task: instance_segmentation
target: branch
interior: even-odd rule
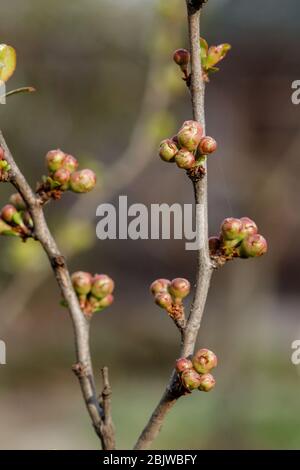
[[[10,181],[22,196],[28,207],[34,223],[34,236],[41,244],[48,257],[63,297],[68,306],[73,325],[75,340],[77,363],[73,368],[80,382],[83,397],[92,422],[96,432],[101,441],[103,449],[112,449],[112,445],[111,436],[106,434],[106,429],[103,425],[103,412],[97,400],[89,346],[89,328],[90,322],[85,317],[80,308],[76,294],[73,288],[66,262],[63,256],[60,252],[45,220],[43,209],[28,183],[20,170],[7,146],[0,130],[0,144],[4,151],[6,160],[9,164],[11,168],[10,175]]]
[[[195,202],[203,208],[202,212],[203,216],[202,220],[198,220],[197,232],[202,243],[202,247],[197,252],[197,267],[195,292],[190,314],[182,339],[180,357],[186,357],[193,353],[205,306],[213,268],[209,255],[208,244],[207,197],[207,175],[201,179],[193,182]],[[200,10],[203,2],[196,0],[186,0],[188,15],[189,37],[191,56],[191,79],[190,88],[194,120],[200,121],[205,132],[204,94],[205,90],[202,75],[200,52]],[[162,397],[135,445],[135,449],[139,450],[148,448],[157,436],[160,431],[167,413],[184,393],[179,383],[176,371],[174,370]]]

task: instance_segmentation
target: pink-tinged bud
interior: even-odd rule
[[[62,168],[69,170],[70,173],[74,172],[78,167],[78,160],[73,156],[69,154],[66,154],[63,160],[62,164]]]
[[[184,122],[182,126],[177,135],[179,144],[182,147],[190,151],[190,152],[194,152],[197,148],[200,142],[201,138],[203,134],[203,129],[200,123],[196,121],[190,120]]]
[[[243,236],[242,232],[243,226],[243,224],[240,219],[234,218],[227,218],[222,222],[221,229],[222,233],[225,240],[233,240],[238,239]]]
[[[256,257],[261,256],[267,252],[267,248],[268,248],[266,239],[261,235],[259,234],[253,234],[255,235],[250,235],[243,240],[239,248],[239,256],[242,258]]]
[[[183,299],[185,297],[189,294],[190,290],[190,285],[189,281],[183,278],[176,278],[171,281],[171,284],[169,290],[170,294],[175,298]]]
[[[66,155],[62,150],[58,149],[57,150],[53,150],[49,151],[46,155],[46,163],[47,167],[50,172],[54,172],[60,168],[61,168],[64,159]]]
[[[92,170],[88,169],[82,169],[84,170],[76,171],[71,174],[70,181],[70,186],[71,190],[77,193],[86,193],[90,191],[95,187],[96,183],[96,176],[94,172]]]
[[[7,224],[6,223],[4,220],[0,219],[0,235],[20,236],[22,235],[17,231],[14,230],[14,228]]]
[[[207,373],[203,375],[202,374],[200,384],[198,388],[201,391],[208,392],[212,390],[215,386],[216,381],[212,375],[208,373]]]
[[[158,279],[153,282],[150,287],[150,290],[153,295],[163,292],[167,292],[169,287],[171,283],[170,280],[161,278],[163,279]]]
[[[183,371],[181,375],[181,381],[183,386],[189,391],[195,390],[196,389],[200,386],[201,382],[201,377],[196,371],[192,369],[188,369],[188,370]]]
[[[7,204],[2,208],[1,215],[2,219],[6,222],[9,223],[13,222],[13,217],[16,212],[17,214],[17,209],[12,205],[11,204]]]
[[[3,148],[0,146],[0,160],[3,160],[5,156]]]
[[[190,60],[190,55],[189,51],[186,50],[181,48],[176,50],[173,55],[173,59],[176,64],[180,66],[186,66],[189,64]]]
[[[192,359],[193,366],[196,371],[201,374],[204,374],[208,372],[217,366],[217,356],[211,351],[207,349],[199,349],[195,354]]]
[[[177,154],[178,150],[178,149],[175,143],[170,139],[166,139],[161,142],[159,151],[159,155],[162,160],[168,162],[174,162],[175,160],[175,155]]]
[[[221,242],[219,238],[215,236],[209,238],[209,250],[211,254],[215,254],[221,247]]]
[[[169,293],[165,292],[161,292],[155,295],[155,303],[162,308],[166,309],[167,310],[171,309],[172,305],[172,299]]]
[[[114,287],[114,281],[108,276],[104,274],[96,274],[93,279],[93,282],[91,291],[92,295],[93,295],[99,299],[101,299],[106,296],[113,293]]]
[[[59,168],[53,175],[53,180],[58,183],[62,186],[64,186],[67,188],[70,178],[71,173],[70,172],[69,170],[64,168]]]
[[[11,195],[9,200],[12,205],[14,205],[17,210],[26,210],[27,207],[25,202],[20,194],[21,193],[15,193]]]
[[[199,147],[198,146],[200,154],[205,155],[213,153],[217,148],[217,144],[216,140],[211,137],[207,136],[205,136],[200,140]]]
[[[243,217],[240,219],[243,225],[242,230],[244,234],[251,235],[257,234],[258,230],[258,228],[255,222],[254,221],[247,217]]]
[[[175,161],[178,167],[184,169],[190,169],[194,166],[195,162],[195,157],[189,150],[181,148],[178,152],[175,157]]]
[[[100,300],[99,301],[99,308],[104,308],[108,307],[112,304],[114,300],[114,297],[111,293]]]
[[[175,367],[176,371],[180,374],[187,370],[193,369],[193,366],[192,361],[186,358],[180,358],[176,360]]]
[[[72,283],[75,290],[77,294],[84,295],[88,294],[91,290],[92,286],[92,280],[93,278],[91,274],[87,272],[79,271],[78,272],[74,272],[71,277]]]

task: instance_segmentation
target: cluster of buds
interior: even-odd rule
[[[40,196],[42,200],[48,200],[49,198],[58,199],[61,197],[62,192],[70,190],[76,193],[86,193],[92,190],[96,184],[96,174],[90,169],[77,170],[78,166],[78,161],[74,156],[67,154],[61,150],[58,149],[49,151],[46,155],[46,163],[49,175],[43,177],[43,182],[38,185],[37,192]]]
[[[231,48],[231,45],[227,43],[218,45],[217,46],[213,45],[209,47],[207,42],[204,38],[200,38],[200,44],[202,72],[204,81],[209,82],[209,74],[219,71],[219,68],[215,66],[223,59]],[[186,81],[187,85],[190,86],[191,73],[190,68],[190,51],[181,48],[176,50],[173,55],[173,60],[180,68],[183,73],[183,80]]]
[[[8,181],[9,177],[9,174],[10,166],[6,160],[5,158],[5,154],[3,149],[0,145],[0,181]]]
[[[211,237],[209,240],[209,246],[211,258],[221,263],[234,258],[235,257],[248,258],[261,256],[267,252],[267,242],[265,238],[258,233],[258,227],[254,221],[247,217],[242,217],[241,219],[233,218],[226,218],[222,223],[219,237]]]
[[[33,221],[25,203],[22,197],[19,193],[14,193],[10,198],[9,203],[4,206],[1,211],[0,226],[0,234],[3,235],[16,236],[20,237],[25,241],[29,237],[33,236]]]
[[[182,330],[185,326],[185,317],[183,305],[182,301],[190,292],[190,285],[189,281],[183,278],[176,278],[171,281],[167,279],[158,279],[153,282],[150,287],[150,292],[154,295],[155,303],[162,308],[166,310],[169,315],[174,321],[177,326]]]
[[[211,137],[203,135],[203,128],[199,122],[191,120],[189,120],[184,122],[176,135],[169,139],[166,139],[161,142],[159,151],[159,155],[162,160],[170,163],[175,162],[179,168],[188,170],[190,176],[201,175],[205,174],[205,170],[203,164],[207,155],[213,153],[217,148],[217,142]]]
[[[71,278],[73,286],[78,298],[80,306],[85,315],[89,317],[94,313],[102,310],[112,304],[114,299],[113,295],[114,287],[114,282],[110,277],[105,274],[95,274],[94,276],[90,273],[81,271],[77,271],[72,274]]]
[[[210,371],[217,366],[217,356],[211,351],[207,349],[199,349],[191,359],[187,358],[180,358],[176,361],[175,368],[180,379],[181,383],[187,392],[191,392],[197,389],[201,391],[208,392],[214,388],[215,384],[215,380]]]

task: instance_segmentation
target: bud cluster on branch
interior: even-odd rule
[[[150,287],[150,292],[154,295],[155,303],[162,308],[166,310],[168,314],[174,321],[177,326],[182,330],[185,326],[185,316],[184,309],[182,301],[185,297],[189,295],[190,291],[190,285],[189,281],[183,278],[176,278],[171,281],[167,279],[158,279],[153,282]]]
[[[256,257],[261,256],[266,253],[268,248],[266,239],[258,233],[258,227],[254,221],[247,217],[242,217],[241,219],[235,218],[227,218],[222,222],[219,237],[210,237],[209,242],[210,256],[220,264],[235,257],[244,258]]]
[[[162,160],[170,163],[175,162],[179,168],[187,170],[190,176],[197,174],[202,176],[206,173],[203,164],[207,155],[213,153],[217,148],[217,142],[211,137],[207,136],[203,136],[203,129],[200,123],[192,120],[188,120],[183,123],[177,134],[170,139],[166,139],[161,142],[159,151],[159,155]]]
[[[38,185],[37,192],[43,201],[47,201],[49,198],[58,199],[61,197],[62,193],[68,190],[78,193],[86,193],[92,190],[96,184],[96,174],[90,169],[77,170],[78,166],[78,160],[73,156],[66,153],[59,149],[49,151],[46,156],[46,163],[49,174],[48,176],[43,176],[42,183]]]
[[[29,237],[33,236],[33,221],[25,203],[22,197],[18,192],[10,196],[10,203],[5,205],[1,210],[0,227],[0,234],[5,235],[21,237],[25,241]]]
[[[6,160],[5,159],[4,151],[0,145],[0,181],[8,181],[9,179],[9,174],[10,166]]]
[[[94,313],[102,310],[112,304],[114,299],[113,295],[114,287],[114,282],[110,277],[105,274],[96,274],[93,276],[90,272],[77,271],[72,274],[71,278],[73,286],[78,298],[80,306],[85,315],[89,317]]]
[[[203,348],[197,351],[191,359],[187,358],[180,358],[176,361],[175,368],[183,386],[189,393],[196,389],[207,392],[213,389],[215,385],[215,379],[210,373],[211,370],[217,366],[217,356],[212,351]]]

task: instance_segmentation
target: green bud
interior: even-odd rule
[[[194,166],[195,162],[195,158],[194,155],[188,150],[183,148],[178,151],[178,152],[175,157],[175,161],[178,167],[184,169],[190,169]]]
[[[190,292],[190,285],[189,281],[183,278],[176,278],[171,281],[171,285],[169,287],[169,292],[172,296],[173,298],[182,299],[186,297]]]
[[[73,156],[69,154],[66,154],[63,160],[62,164],[62,168],[66,169],[67,170],[71,173],[75,171],[78,167],[78,160]]]
[[[9,223],[9,224],[14,222],[14,216],[19,213],[18,212],[16,208],[12,205],[10,204],[6,204],[2,209],[1,213],[1,217],[5,222]]]
[[[193,366],[192,361],[186,358],[180,358],[176,360],[175,367],[176,371],[180,374],[186,370],[194,369],[193,368]]]
[[[212,390],[215,386],[216,381],[212,375],[208,373],[202,375],[200,380],[200,384],[198,388],[201,391],[208,392]]]
[[[243,240],[239,248],[239,256],[242,258],[256,257],[261,256],[267,252],[267,242],[263,236],[259,234],[253,234],[255,235],[250,235]]]
[[[155,303],[162,308],[167,309],[165,310],[170,310],[172,306],[172,299],[169,293],[165,292],[161,292],[155,295]]]
[[[229,240],[242,239],[243,237],[242,228],[243,230],[243,224],[240,219],[234,218],[226,218],[222,223],[221,228],[222,234],[224,238],[224,240]]]
[[[12,205],[14,205],[17,210],[26,210],[27,206],[20,193],[15,193],[11,195],[9,200]]]
[[[195,370],[191,369],[187,369],[182,372],[181,376],[181,380],[183,387],[189,391],[191,391],[197,389],[200,385],[201,381],[201,377]]]
[[[200,141],[198,149],[199,149],[200,154],[205,155],[212,153],[217,149],[217,144],[216,140],[211,137],[207,136],[204,136]]]
[[[114,289],[114,281],[108,276],[104,274],[98,274],[93,277],[92,287],[91,291],[92,295],[99,299],[101,299],[112,293]]]
[[[179,144],[182,147],[190,151],[190,152],[194,152],[197,148],[200,142],[201,138],[203,134],[203,129],[200,123],[196,121],[190,120],[184,122],[182,126],[177,135]]]
[[[108,307],[112,304],[114,300],[114,296],[111,294],[109,294],[103,298],[99,300],[99,307],[102,309]]]
[[[249,218],[247,217],[243,217],[240,219],[242,223],[242,230],[244,234],[249,235],[257,234],[258,230],[258,228],[255,222]]]
[[[158,279],[153,282],[150,287],[150,290],[153,295],[163,292],[167,292],[169,287],[171,283],[170,280],[161,278],[163,279]]]
[[[75,192],[78,193],[86,193],[90,191],[95,187],[96,183],[96,177],[95,173],[91,170],[87,169],[82,169],[84,170],[76,171],[71,174],[70,181],[70,189]]]
[[[88,294],[91,290],[92,286],[92,282],[93,278],[91,274],[87,272],[79,271],[78,272],[74,272],[71,277],[72,283],[75,290],[77,294],[84,295]]]
[[[14,228],[9,225],[4,221],[1,218],[0,220],[0,235],[18,236],[21,236],[21,234],[14,229]]]
[[[159,151],[159,155],[162,160],[168,162],[174,162],[175,160],[175,155],[177,154],[178,150],[178,149],[175,143],[170,139],[166,139],[161,142]]]
[[[201,374],[204,374],[208,372],[217,366],[217,356],[211,351],[207,349],[199,349],[195,354],[192,359],[193,366],[196,371]]]
[[[54,172],[63,166],[62,165],[64,159],[66,155],[62,150],[58,149],[57,150],[53,150],[49,151],[46,155],[46,163],[47,167],[50,172]]]

